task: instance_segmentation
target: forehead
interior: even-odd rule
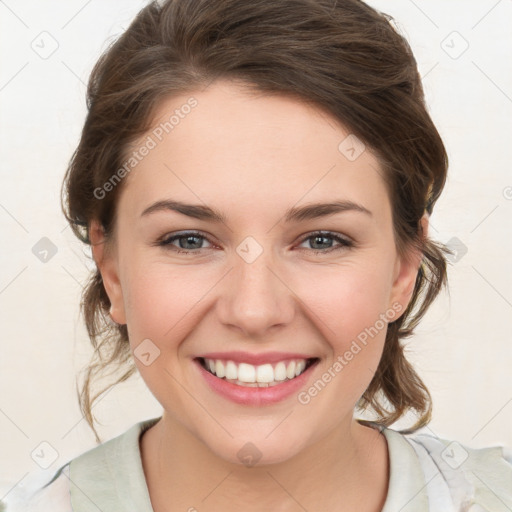
[[[169,196],[192,202],[211,202],[220,207],[240,203],[258,205],[267,209],[288,208],[294,203],[343,198],[362,203],[372,204],[373,209],[385,210],[389,205],[381,168],[377,158],[335,118],[324,110],[298,99],[287,96],[252,92],[233,82],[221,81],[212,84],[206,89],[169,97],[158,105],[152,128],[136,141],[127,152],[127,158],[134,152],[145,153],[127,177],[121,201],[132,214],[140,213],[149,202]]]

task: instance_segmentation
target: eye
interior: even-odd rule
[[[303,239],[301,243],[311,241],[310,244],[312,247],[313,252],[320,253],[325,253],[337,250],[350,248],[354,245],[352,241],[335,233],[327,231],[319,231],[309,235]],[[338,242],[339,246],[332,246],[332,241]]]
[[[179,253],[183,253],[188,254],[188,253],[197,252],[201,249],[203,249],[202,245],[203,241],[208,240],[205,236],[197,232],[189,231],[191,232],[182,232],[161,240],[156,244],[160,246],[166,247]],[[178,247],[172,243],[178,240]]]
[[[198,252],[206,247],[202,247],[204,241],[211,243],[208,238],[199,232],[191,231],[187,231],[172,235],[157,242],[156,245],[168,248],[178,253],[187,254]],[[316,253],[323,254],[337,250],[350,248],[354,245],[352,241],[339,235],[339,234],[327,231],[319,231],[313,233],[302,239],[301,244],[309,241],[311,248],[301,248],[313,251]],[[337,246],[333,246],[333,241],[337,243]],[[178,241],[178,245],[174,244]]]

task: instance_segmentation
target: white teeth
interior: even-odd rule
[[[237,368],[236,364],[232,361],[228,361],[226,365],[226,379],[235,379],[236,381],[238,373],[237,372]]]
[[[268,383],[274,381],[274,371],[271,364],[263,364],[265,365],[258,366],[256,370],[256,381],[259,383]],[[244,379],[239,379],[242,380]]]
[[[225,377],[225,368],[223,362],[219,360],[218,359],[215,363],[215,372],[218,377],[221,378]]]
[[[231,360],[227,361],[207,359],[204,359],[206,367],[215,375],[220,378],[224,378],[230,382],[251,387],[264,387],[271,386],[283,381],[292,379],[304,372],[306,365],[306,360],[292,360],[287,362],[281,361],[274,365],[268,363],[257,366],[246,363],[241,363],[237,364]]]
[[[277,381],[282,381],[286,379],[287,378],[286,373],[286,365],[282,362],[278,362],[274,370],[274,379]]]
[[[256,368],[252,365],[244,363],[240,363],[238,367],[238,380],[248,383],[252,383],[256,382]],[[218,373],[216,377],[219,377]]]
[[[287,367],[287,370],[286,375],[288,379],[291,379],[295,377],[295,369],[296,365],[295,361],[291,361]]]

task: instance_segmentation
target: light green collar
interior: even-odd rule
[[[143,512],[153,512],[142,464],[139,441],[141,434],[162,419],[158,417],[137,423],[124,433],[88,451],[72,460],[70,464],[70,491],[73,510],[79,512],[94,510],[120,510]],[[390,479],[388,493],[382,512],[429,512],[425,478],[415,451],[409,442],[399,433],[385,427],[382,431],[387,441],[390,460]]]

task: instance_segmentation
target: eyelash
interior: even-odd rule
[[[333,232],[327,231],[315,231],[302,239],[299,243],[301,244],[310,239],[320,236],[332,239],[340,243],[340,246],[317,250],[313,249],[307,249],[301,248],[301,250],[309,250],[319,254],[324,254],[343,249],[348,249],[354,246],[354,243],[348,239],[342,237]],[[208,238],[199,232],[192,231],[188,231],[177,234],[165,239],[158,241],[155,245],[161,246],[172,250],[178,253],[185,254],[196,253],[202,249],[188,250],[181,249],[170,244],[174,241],[192,236],[204,239],[211,243],[212,243]]]

